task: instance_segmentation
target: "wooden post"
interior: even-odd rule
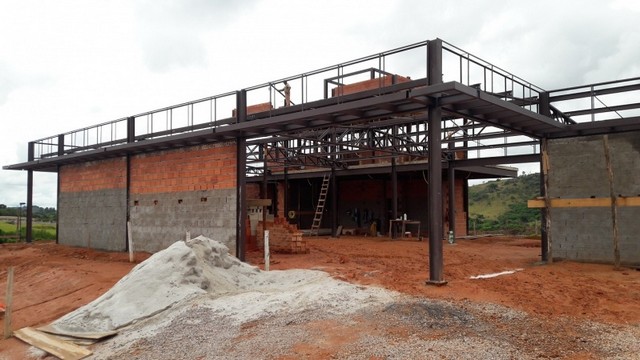
[[[130,221],[128,221],[127,224],[127,235],[129,254],[129,260],[132,264],[134,261],[134,251],[133,246],[132,231]]]
[[[614,266],[616,270],[620,269],[620,257],[618,233],[617,208],[617,198],[614,192],[614,175],[613,168],[611,163],[611,159],[610,148],[608,140],[608,135],[604,135],[603,138],[604,153],[605,157],[606,165],[608,172],[609,189],[611,200],[611,205],[613,240]]]
[[[545,216],[543,217],[545,220],[545,224],[540,224],[546,228],[547,240],[547,263],[553,263],[552,246],[551,222],[551,218],[550,214],[551,204],[549,192],[549,168],[550,170],[548,151],[548,140],[545,138],[541,140],[542,165],[543,175],[543,182],[544,194],[545,206],[544,210]]]
[[[265,271],[269,271],[270,260],[269,239],[269,230],[265,230],[264,233],[264,259],[265,263],[264,267]]]
[[[14,276],[14,268],[9,266],[7,273],[7,284],[5,298],[5,303],[4,328],[3,332],[5,340],[12,336],[11,324],[12,310],[12,296]]]

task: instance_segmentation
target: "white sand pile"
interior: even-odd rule
[[[249,287],[254,283],[253,278],[259,275],[260,270],[241,262],[236,258],[228,254],[228,248],[219,242],[200,236],[187,242],[179,241],[162,251],[155,254],[137,266],[106,293],[94,301],[55,321],[51,326],[63,332],[98,332],[114,330],[127,325],[139,319],[151,316],[168,308],[180,301],[205,293],[223,294],[240,290]]]
[[[358,286],[333,279],[325,272],[308,270],[295,270],[262,272],[257,268],[244,263],[229,254],[226,246],[214,240],[201,236],[186,242],[180,241],[157,253],[136,267],[105,294],[91,303],[55,321],[50,327],[55,331],[68,334],[77,333],[112,331],[162,312],[176,304],[186,305],[187,299],[192,306],[196,303],[209,309],[231,321],[242,323],[282,311],[295,312],[310,310],[320,310],[335,314],[349,313],[372,304],[390,301],[396,295],[383,289]],[[172,311],[163,313],[162,317],[170,317]]]

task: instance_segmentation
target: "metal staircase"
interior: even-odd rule
[[[330,174],[325,174],[323,178],[322,184],[317,205],[310,233],[310,235],[314,235],[317,236],[320,226],[323,214],[324,208],[329,186],[330,178]]]

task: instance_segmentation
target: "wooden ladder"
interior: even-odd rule
[[[320,226],[323,214],[324,208],[329,186],[330,180],[330,174],[325,174],[323,178],[322,184],[317,205],[310,233],[310,235],[314,235],[317,236]]]

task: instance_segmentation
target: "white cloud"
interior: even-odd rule
[[[640,10],[636,1],[561,1],[513,2],[466,0],[445,2],[416,0],[396,1],[290,1],[286,0],[216,1],[139,0],[135,1],[60,0],[54,2],[8,0],[4,2],[0,16],[0,118],[5,136],[0,144],[0,165],[25,162],[27,141],[194,99],[221,93],[301,73],[420,41],[439,37],[546,89],[635,76],[640,72],[638,64],[640,33],[635,21]],[[26,173],[0,171],[0,202],[24,198]],[[44,175],[43,181],[36,177],[36,203],[55,206],[55,180]]]

